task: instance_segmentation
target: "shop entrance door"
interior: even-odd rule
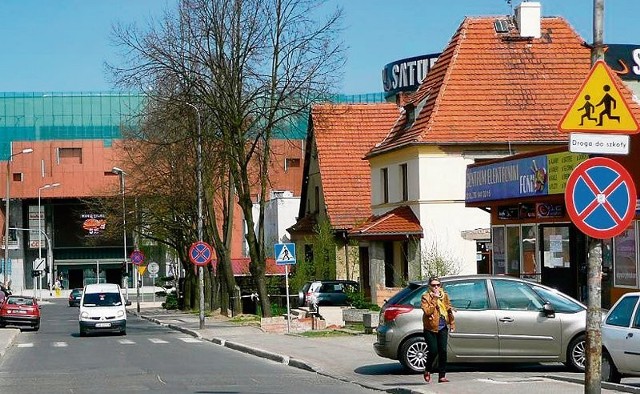
[[[540,225],[540,240],[542,268],[541,273],[541,283],[554,288],[572,297],[577,298],[577,270],[575,261],[572,258],[570,238],[571,228],[570,224],[550,224],[548,225]]]

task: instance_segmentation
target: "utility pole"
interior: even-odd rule
[[[588,295],[587,306],[587,319],[586,326],[587,330],[586,343],[585,394],[597,394],[601,392],[601,368],[602,346],[601,321],[602,245],[602,240],[590,238],[589,242],[587,282]],[[604,59],[603,29],[604,11],[604,0],[593,0],[593,43],[591,49],[591,66],[598,60]]]

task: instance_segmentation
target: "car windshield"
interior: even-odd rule
[[[122,305],[122,303],[120,295],[116,293],[91,293],[86,295],[85,293],[83,306],[87,307],[99,306],[117,306]]]
[[[560,313],[576,313],[585,310],[583,306],[568,297],[564,296],[546,288],[538,286],[532,286],[533,290],[542,298],[553,306],[555,312]]]

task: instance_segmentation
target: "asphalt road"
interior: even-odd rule
[[[68,307],[65,300],[58,300],[42,307],[42,322],[40,331],[24,330],[2,359],[0,366],[0,392],[4,394],[47,393],[129,393],[142,392],[165,393],[341,393],[372,393],[363,387],[231,350],[130,315],[126,336],[100,334],[81,338],[78,333],[77,308]]]

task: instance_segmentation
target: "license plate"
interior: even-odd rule
[[[96,328],[106,328],[111,327],[111,323],[96,323]]]
[[[15,312],[15,313],[24,314],[25,314],[28,312],[24,310],[18,310],[16,311]]]

